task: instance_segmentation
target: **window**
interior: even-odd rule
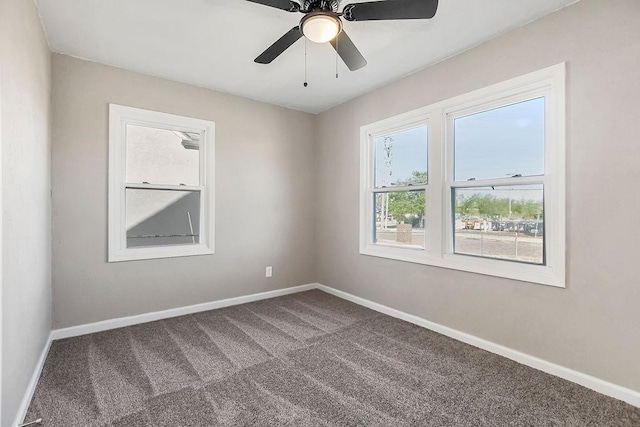
[[[544,265],[544,218],[543,211],[544,191],[545,97],[539,97],[487,110],[481,105],[475,113],[464,112],[462,116],[449,114],[449,123],[453,130],[450,141],[454,151],[453,159],[454,175],[449,187],[452,194],[455,225],[453,244],[454,253],[540,264]]]
[[[561,64],[366,126],[361,128],[361,198],[360,253],[562,287],[565,283],[564,132],[564,100],[565,66]]]
[[[411,248],[425,248],[424,224],[425,220],[425,192],[427,184],[427,124],[413,123],[403,129],[378,135],[374,139],[375,151],[374,155],[375,169],[374,187],[369,195],[375,207],[374,216],[375,221],[374,240],[376,244],[395,245]]]
[[[207,121],[110,104],[109,213],[109,262],[208,254],[214,253],[214,123]]]

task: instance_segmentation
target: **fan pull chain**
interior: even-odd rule
[[[335,76],[337,80],[338,78],[338,59],[339,41],[339,36],[340,35],[336,36],[336,54],[335,58],[336,72]]]
[[[303,86],[306,88],[308,86],[307,77],[307,39],[305,36],[304,41],[304,81]]]

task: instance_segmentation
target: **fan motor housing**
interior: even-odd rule
[[[315,11],[319,10],[326,11],[330,11],[335,13],[339,12],[338,11],[340,0],[303,0],[301,6],[301,10],[306,11]]]

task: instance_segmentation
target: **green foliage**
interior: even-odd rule
[[[476,216],[486,218],[509,218],[536,219],[543,215],[543,202],[534,200],[501,198],[486,194],[475,194],[468,196],[461,194],[456,197],[455,206],[455,215],[468,216]],[[419,223],[425,213],[425,191],[403,191],[384,193],[378,200],[378,212],[384,212],[388,205],[388,214],[399,222],[408,222]],[[396,182],[395,186],[425,185],[429,181],[427,172],[413,171],[411,176],[407,179]]]
[[[407,219],[406,215],[413,216],[413,219],[421,219],[425,212],[425,192],[421,190],[419,191],[413,191],[393,192],[387,193],[388,201],[388,212],[395,219],[400,222],[404,221],[409,222],[413,221]],[[397,182],[396,186],[426,185],[428,177],[426,172],[413,171],[410,178]]]
[[[424,191],[407,191],[405,192],[395,192],[387,193],[389,198],[389,212],[398,222],[406,221],[405,215],[414,215],[421,218],[425,211],[425,195]]]
[[[397,185],[402,185],[406,186],[411,185],[426,185],[428,182],[428,173],[426,172],[413,171],[411,177],[405,180],[402,180],[397,183]]]
[[[456,198],[456,214],[466,216],[478,216],[487,218],[491,217],[496,218],[513,217],[527,219],[533,219],[537,218],[543,214],[543,203],[539,201],[521,199],[517,200],[506,198],[499,198],[489,195],[474,194],[474,195],[467,197],[460,195]]]
[[[406,191],[402,192],[394,192],[384,193],[377,201],[379,205],[377,211],[390,215],[399,222],[416,220],[420,221],[424,215],[425,209],[425,195],[424,191]],[[389,170],[388,182],[393,182],[392,171],[394,138],[390,136],[385,136],[383,142],[383,146],[385,165]],[[397,186],[426,185],[428,177],[426,172],[413,171],[411,176],[405,180],[399,180],[393,184]],[[413,217],[409,220],[406,215]]]

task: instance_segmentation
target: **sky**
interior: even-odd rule
[[[427,172],[427,130],[426,126],[422,126],[388,135],[393,138],[391,161],[390,165],[387,165],[387,157],[384,150],[384,137],[376,137],[375,142],[375,185],[378,187],[387,186],[400,180],[404,180],[411,177],[413,171]]]
[[[456,181],[465,181],[471,178],[477,179],[502,178],[519,174],[523,176],[544,175],[544,97],[522,102],[455,119],[454,124],[454,149],[455,153],[454,172]],[[384,149],[384,137],[375,138],[375,171],[376,187],[388,186],[392,183],[409,178],[413,171],[427,171],[427,128],[422,126],[389,135],[393,138],[391,162],[389,164]],[[519,197],[536,192],[524,190]],[[510,191],[516,192],[515,188]]]
[[[523,176],[540,175],[544,174],[544,97],[527,101],[468,116],[455,119],[454,124],[455,152],[455,180],[464,181],[470,178],[480,179],[501,178],[518,174]]]

